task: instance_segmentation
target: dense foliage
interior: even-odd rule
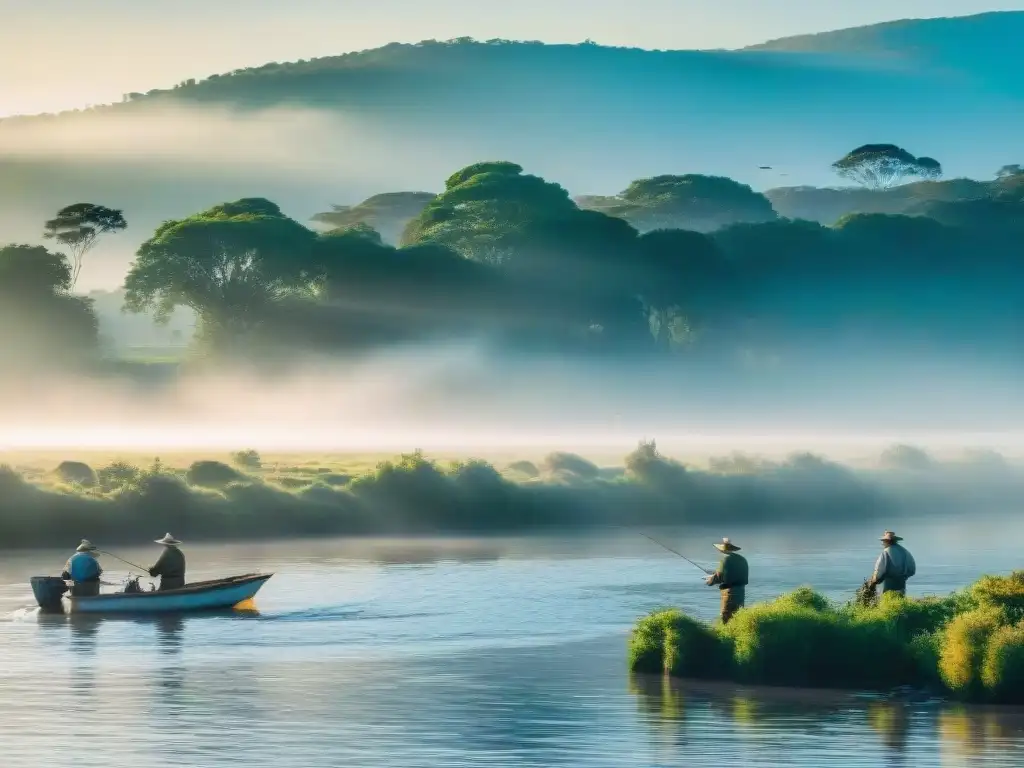
[[[1003,509],[1024,492],[1024,473],[1013,465],[983,466],[974,461],[930,462],[926,467],[882,466],[857,471],[814,455],[798,454],[780,462],[735,455],[712,460],[707,466],[685,464],[661,455],[654,443],[644,442],[617,467],[601,467],[576,454],[556,452],[539,462],[517,461],[503,468],[478,460],[438,463],[416,452],[376,464],[333,460],[271,459],[252,450],[234,453],[225,461],[202,459],[188,463],[112,461],[97,467],[69,459],[52,468],[28,465],[0,468],[0,535],[10,548],[54,545],[53,534],[129,542],[151,536],[153,528],[173,530],[193,540],[325,535],[529,532],[546,529],[676,525],[716,518],[723,525],[791,522],[820,523],[824,509],[835,521],[891,520],[927,509],[932,518],[981,509],[975,490],[983,485],[992,509]]]
[[[891,690],[907,685],[968,700],[1012,704],[1024,704],[1024,570],[1005,577],[986,576],[967,589],[944,597],[908,598],[889,593],[872,605],[835,605],[807,587],[740,611],[728,625],[700,623],[677,610],[660,611],[641,619],[630,638],[629,661],[632,671],[696,678],[729,679],[747,683],[804,687]]]

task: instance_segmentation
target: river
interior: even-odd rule
[[[186,547],[192,579],[267,569],[276,574],[256,599],[260,614],[151,620],[46,618],[33,609],[28,577],[58,571],[68,551],[5,553],[0,566],[0,740],[5,768],[27,768],[58,763],[108,768],[177,766],[276,768],[464,766],[637,767],[725,764],[756,766],[1016,766],[1024,764],[1024,712],[890,701],[871,696],[668,683],[658,678],[631,678],[625,667],[626,634],[637,616],[670,604],[709,618],[717,607],[717,594],[703,585],[697,570],[636,535],[562,537],[428,541],[328,541]],[[879,530],[824,528],[812,534],[801,530],[732,531],[749,556],[753,580],[747,600],[760,600],[806,582],[839,599],[859,585],[877,553]],[[914,524],[906,542],[920,563],[912,592],[939,593],[967,584],[985,570],[1007,572],[1022,564],[1014,536],[997,522],[966,521],[955,527]],[[716,558],[710,544],[722,531],[660,532],[671,545],[710,565]],[[118,553],[135,563],[155,557],[156,546]],[[108,558],[104,561],[111,578],[125,574]]]

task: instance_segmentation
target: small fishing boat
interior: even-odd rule
[[[273,574],[252,573],[214,580],[191,583],[180,589],[160,591],[144,591],[138,585],[138,579],[133,579],[124,591],[90,596],[64,596],[69,587],[62,579],[54,577],[32,577],[31,584],[37,603],[42,610],[49,612],[63,612],[66,599],[72,613],[106,614],[175,613],[226,610],[252,599]]]

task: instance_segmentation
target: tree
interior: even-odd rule
[[[94,247],[101,235],[124,230],[127,224],[121,211],[90,203],[76,203],[60,210],[55,218],[46,222],[44,226],[44,238],[53,239],[68,250],[71,255],[71,267],[70,290],[76,285],[82,266],[84,255]]]
[[[154,308],[157,322],[167,322],[177,306],[188,306],[198,314],[205,334],[226,339],[242,335],[256,328],[263,320],[268,307],[290,291],[305,288],[317,275],[318,266],[313,257],[314,233],[284,215],[275,204],[260,198],[250,198],[220,205],[185,219],[165,222],[139,249],[125,281],[125,306],[129,311],[140,312]]]
[[[525,228],[539,221],[561,217],[579,211],[565,189],[540,177],[524,174],[521,166],[505,161],[492,161],[468,166],[451,175],[446,182],[445,191],[432,200],[408,226],[402,237],[402,245],[408,245],[430,241],[446,245],[468,258],[499,265],[510,258],[514,241],[521,241]]]
[[[918,158],[902,148],[891,144],[868,144],[857,148],[835,162],[832,167],[838,175],[872,189],[887,189],[910,177],[918,177],[928,179],[939,179],[942,174],[941,164],[932,158],[926,157]]]
[[[90,299],[70,295],[71,268],[64,254],[52,252],[41,246],[25,245],[9,245],[0,248],[0,347],[6,360],[60,367],[89,361],[97,355],[99,346],[98,323]]]
[[[1024,167],[1020,164],[1009,164],[1003,166],[995,173],[996,179],[1002,180],[1024,175]]]
[[[686,229],[701,232],[711,232],[735,223],[758,223],[775,220],[777,215],[768,199],[748,186],[728,178],[695,174],[680,175],[665,175],[636,180],[616,197],[583,197],[576,199],[580,206],[623,218],[642,232],[658,229]]]
[[[338,229],[346,229],[361,225],[368,226],[380,233],[383,240],[393,245],[398,245],[402,234],[409,222],[420,214],[436,195],[428,192],[395,192],[375,195],[356,205],[333,205],[331,211],[317,213],[311,220]]]

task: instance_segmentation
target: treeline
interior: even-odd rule
[[[0,467],[0,534],[7,548],[53,546],[55,530],[73,541],[85,536],[96,541],[129,542],[152,537],[153,530],[171,530],[192,540],[334,535],[488,534],[626,526],[682,525],[714,519],[722,525],[755,524],[887,521],[928,511],[928,516],[1005,512],[1024,490],[1024,472],[991,456],[960,462],[936,462],[918,449],[902,446],[886,452],[879,469],[859,472],[811,454],[797,454],[780,463],[732,455],[702,470],[662,456],[654,443],[641,443],[621,467],[604,468],[574,454],[554,453],[541,463],[518,462],[501,470],[482,460],[439,464],[416,452],[378,465],[374,471],[352,475],[335,466],[265,472],[255,451],[239,453],[234,464],[202,460],[182,469],[155,463],[147,468],[120,462],[96,469],[78,462],[65,462],[44,476]]]
[[[218,353],[267,360],[306,350],[332,354],[372,349],[385,345],[461,337],[485,340],[501,348],[601,354],[680,354],[725,362],[743,359],[749,350],[786,359],[807,350],[891,351],[968,349],[1001,356],[1014,347],[1024,315],[1024,264],[1019,255],[1024,216],[1024,171],[1007,165],[993,182],[975,182],[970,197],[925,200],[910,215],[850,214],[831,226],[780,217],[767,197],[729,179],[703,176],[662,176],[636,181],[618,196],[572,199],[565,189],[506,161],[469,165],[449,177],[441,194],[399,193],[379,196],[354,207],[340,206],[315,218],[332,229],[320,232],[288,217],[271,200],[249,198],[215,206],[184,219],[167,221],[140,247],[124,283],[127,310],[153,312],[159,321],[183,306],[198,316],[199,342]],[[14,347],[89,350],[96,322],[81,322],[62,308],[89,308],[70,293],[77,266],[62,267],[63,257],[38,247],[12,246],[0,250],[0,291],[32,298],[32,322],[11,327]],[[835,170],[876,195],[893,193],[907,177],[936,178],[942,166],[891,145],[864,145],[836,162]],[[112,226],[79,220],[58,233],[72,252],[84,229],[91,232],[90,249],[101,233],[124,227],[116,217]],[[48,328],[46,338],[34,335],[36,326]]]

